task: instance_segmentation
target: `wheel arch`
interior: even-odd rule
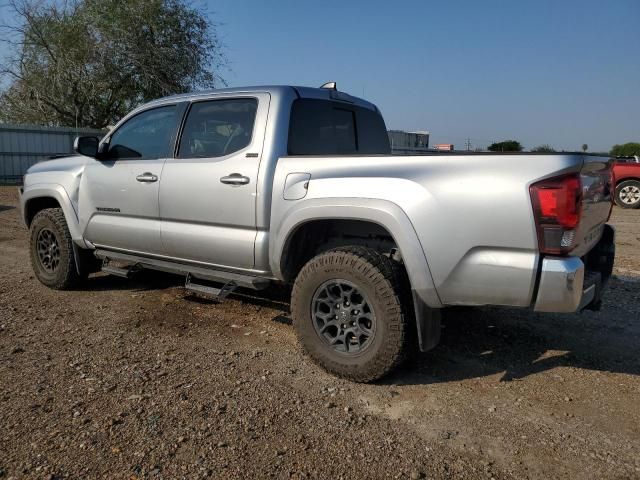
[[[22,194],[20,200],[21,213],[24,224],[29,227],[35,216],[38,212],[45,208],[61,208],[64,214],[66,222],[74,244],[74,254],[80,248],[89,248],[83,240],[82,233],[79,227],[78,215],[69,195],[62,185],[56,184],[37,184],[26,188]]]
[[[302,202],[282,215],[280,223],[273,227],[274,236],[270,244],[270,265],[275,277],[288,282],[297,272],[295,267],[291,268],[291,261],[289,255],[294,254],[294,242],[301,242],[300,232],[320,230],[331,224],[365,227],[364,232],[388,235],[389,239],[400,251],[412,290],[421,350],[427,350],[436,345],[439,335],[440,318],[437,310],[443,306],[438,296],[422,246],[412,225],[404,211],[394,203],[382,200],[348,199],[315,200]],[[428,332],[432,338],[425,338]],[[318,252],[314,250],[306,255]],[[331,249],[334,244],[327,244]]]
[[[398,247],[392,235],[383,225],[369,220],[346,218],[314,218],[305,221],[295,226],[288,234],[285,240],[279,262],[283,280],[291,282],[306,262],[316,255],[326,250],[337,247],[351,245],[361,245],[387,252]]]
[[[33,198],[25,202],[24,213],[24,221],[27,227],[30,227],[33,220],[37,213],[44,209],[53,208],[61,208],[60,202],[56,198],[52,196],[42,196]]]
[[[625,177],[621,179],[616,179],[616,185],[615,183],[616,188],[622,183],[626,181],[633,181],[640,182],[640,177]]]

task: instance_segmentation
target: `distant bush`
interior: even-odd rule
[[[613,146],[610,152],[610,156],[629,156],[640,155],[640,143],[633,142],[629,142],[624,144],[619,145],[617,144]]]
[[[491,144],[488,148],[489,151],[500,152],[519,152],[523,150],[523,148],[519,141],[511,140],[505,140],[507,141],[498,142]]]
[[[531,150],[531,152],[535,152],[550,153],[557,152],[554,148],[547,144],[543,144],[536,147]]]

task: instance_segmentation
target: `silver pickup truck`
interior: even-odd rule
[[[530,308],[540,312],[570,312],[599,307],[602,290],[613,269],[614,230],[606,224],[611,210],[611,159],[583,154],[473,154],[391,155],[385,124],[377,106],[328,86],[321,88],[278,86],[226,89],[167,97],[141,106],[122,119],[104,138],[79,137],[74,148],[79,155],[35,164],[26,174],[20,198],[24,221],[30,231],[31,260],[38,280],[54,289],[70,288],[96,270],[127,277],[138,269],[154,269],[186,275],[186,287],[221,299],[238,287],[260,289],[274,282],[292,284],[291,312],[296,332],[308,355],[332,373],[356,381],[377,380],[399,364],[414,344],[424,352],[436,346],[440,333],[440,313],[444,307],[491,305]]]

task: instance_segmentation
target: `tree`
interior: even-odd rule
[[[522,145],[518,141],[512,140],[505,140],[505,141],[493,143],[488,148],[489,151],[500,152],[519,152],[523,150]]]
[[[624,144],[619,145],[617,144],[612,147],[610,154],[612,156],[629,156],[640,155],[640,143],[633,142],[629,142]]]
[[[582,147],[582,151],[586,153],[588,149],[588,145],[587,144],[583,144]]]
[[[101,128],[113,123],[138,104],[156,98],[200,88],[213,88],[219,83],[224,83],[218,72],[225,60],[215,28],[203,14],[193,9],[183,0],[68,0],[64,2],[53,0],[11,0],[9,5],[17,18],[16,24],[3,24],[0,36],[10,47],[10,53],[1,65],[0,72],[8,85],[0,95],[0,120],[15,123],[33,123],[54,126],[77,126]]]
[[[531,152],[551,153],[556,152],[554,148],[547,144],[543,144],[536,147],[531,150]]]

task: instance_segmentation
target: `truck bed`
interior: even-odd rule
[[[330,197],[358,199],[364,205],[367,199],[382,199],[400,207],[409,219],[421,243],[438,296],[443,305],[497,305],[530,306],[533,300],[536,276],[541,260],[529,189],[532,184],[543,179],[568,173],[580,173],[583,184],[584,203],[575,248],[570,255],[581,257],[599,241],[610,210],[610,194],[607,190],[610,158],[593,155],[561,153],[557,154],[449,152],[435,152],[424,155],[313,156],[279,158],[274,183],[274,192],[282,191],[288,174],[296,172],[307,172],[310,176],[306,201]],[[295,202],[288,202],[274,194],[272,215],[275,220],[286,218],[296,207]],[[271,231],[276,232],[279,226],[272,223]]]

